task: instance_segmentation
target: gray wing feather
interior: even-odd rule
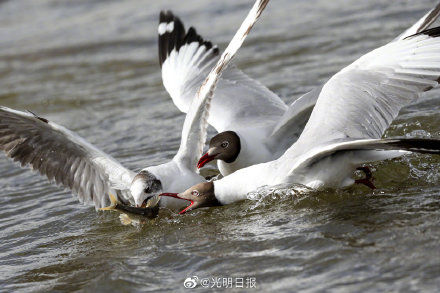
[[[92,204],[97,208],[105,206],[108,202],[108,193],[113,192],[123,195],[125,199],[129,200],[130,195],[128,191],[134,173],[126,169],[114,159],[97,149],[75,134],[66,129],[47,120],[27,113],[17,111],[4,107],[0,107],[0,149],[4,151],[6,155],[16,161],[20,162],[22,167],[29,165],[33,169],[46,176],[49,180],[72,190],[81,202]]]

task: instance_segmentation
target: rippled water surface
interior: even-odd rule
[[[198,210],[182,217],[168,210],[141,228],[121,226],[117,213],[98,213],[91,207],[80,205],[70,192],[53,186],[39,176],[0,156],[0,291],[63,291],[78,290],[102,292],[112,291],[184,291],[183,282],[188,276],[238,278],[255,277],[257,288],[262,291],[334,290],[359,291],[438,291],[440,284],[440,157],[413,155],[391,162],[383,162],[373,165],[377,188],[374,192],[360,186],[338,191],[331,190],[298,196],[290,190],[272,191],[269,196],[229,206]],[[213,1],[209,0],[161,1],[32,1],[0,1],[0,104],[21,110],[28,109],[71,129],[134,170],[169,160],[178,148],[183,115],[175,107],[162,85],[157,55],[156,29],[160,9],[172,9],[188,25],[195,25],[201,34],[224,48],[246,14],[252,2],[245,0]],[[236,59],[238,66],[283,97],[286,102],[327,80],[334,73],[364,53],[392,39],[437,3],[430,0],[358,1],[352,0],[312,1],[272,0]],[[403,110],[386,135],[440,137],[439,91],[432,91],[417,103]]]

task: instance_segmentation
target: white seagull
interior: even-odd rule
[[[218,160],[219,169],[223,175],[227,175],[241,168],[279,158],[299,137],[307,121],[321,91],[321,87],[316,88],[297,99],[283,112],[272,111],[275,105],[279,106],[279,98],[265,88],[260,90],[256,100],[250,102],[247,98],[255,95],[254,91],[257,87],[258,83],[252,88],[240,86],[235,89],[233,93],[227,92],[229,83],[220,81],[219,85],[213,100],[213,106],[219,104],[219,109],[213,107],[210,114],[213,120],[228,110],[220,109],[221,105],[225,106],[229,104],[231,99],[241,101],[243,107],[254,109],[268,109],[274,114],[263,117],[259,117],[258,113],[246,121],[241,121],[237,119],[226,128],[216,128],[220,133],[209,140],[209,150],[199,159],[198,168],[203,167],[208,161]],[[408,36],[425,29],[431,25],[439,16],[440,8],[439,4],[399,37]],[[363,179],[358,181],[374,189],[373,183]],[[360,168],[368,174],[369,170],[364,168]],[[268,99],[262,99],[260,95],[264,95]],[[269,97],[273,103],[269,104]],[[240,113],[241,109],[239,108],[236,112]],[[234,68],[230,70],[238,70]]]
[[[257,0],[232,40],[200,88],[194,101],[195,109],[191,108],[186,116],[182,132],[181,144],[177,153],[172,160],[164,164],[147,167],[136,173],[124,167],[113,158],[95,147],[76,134],[63,127],[34,114],[22,112],[0,106],[0,149],[4,151],[8,157],[20,162],[22,166],[28,165],[34,170],[38,171],[52,181],[72,190],[78,197],[81,202],[94,204],[96,209],[103,208],[109,204],[108,194],[113,193],[123,202],[133,202],[138,206],[144,206],[148,198],[164,190],[181,190],[197,183],[204,182],[204,178],[197,174],[196,160],[201,156],[204,142],[206,138],[206,114],[196,110],[200,100],[205,101],[211,97],[218,79],[222,72],[241,46],[244,40],[266,6],[269,0]],[[200,62],[208,62],[215,49],[201,46],[197,37],[191,44],[199,46]],[[175,207],[184,205],[186,201],[164,198],[160,202],[160,206]]]
[[[187,200],[191,203],[181,213],[202,207],[227,204],[247,198],[247,194],[264,186],[275,186],[281,184],[301,184],[314,189],[326,187],[344,187],[354,184],[352,176],[356,167],[364,163],[395,158],[411,152],[440,154],[440,140],[411,138],[381,139],[382,135],[399,112],[402,107],[414,101],[423,93],[437,86],[440,80],[440,27],[424,30],[429,23],[439,15],[439,5],[395,40],[363,56],[336,74],[322,87],[316,104],[301,136],[279,159],[245,168],[216,181],[197,184],[181,193],[166,193],[161,195]],[[202,102],[199,111],[206,111]]]
[[[240,70],[234,66],[229,66],[224,72],[219,80],[212,100],[208,122],[219,133],[211,141],[209,151],[198,161],[198,169],[213,160],[218,160],[218,166],[222,175],[227,175],[239,169],[278,158],[300,135],[315,103],[319,93],[315,90],[295,100],[289,107],[274,93],[257,81],[252,79]],[[158,30],[159,40],[159,59],[162,69],[163,84],[170,95],[175,105],[183,112],[187,113],[200,85],[219,58],[219,50],[211,42],[205,41],[192,26],[186,31],[181,20],[170,12],[161,12]]]

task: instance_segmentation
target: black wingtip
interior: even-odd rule
[[[427,35],[431,37],[435,38],[440,36],[440,26],[436,27],[424,30],[415,34],[409,36],[404,39],[408,39],[419,35]]]
[[[174,15],[172,11],[167,10],[167,11],[160,11],[158,32],[159,44],[159,62],[161,67],[173,49],[179,50],[183,45],[188,44],[194,42],[198,42],[201,46],[205,46],[209,51],[213,46],[211,42],[205,40],[199,35],[194,27],[190,27],[186,33],[184,25],[180,18]],[[219,52],[216,46],[213,50],[213,55],[218,55]]]
[[[421,29],[425,29],[431,25],[432,23],[436,21],[440,14],[440,2],[435,6],[437,7],[433,8],[422,24],[420,26]]]
[[[172,11],[168,10],[163,10],[160,12],[159,23],[170,23],[171,21],[178,20],[180,22],[181,22],[180,19],[173,14]]]
[[[185,36],[185,29],[183,24],[179,18],[174,15],[171,11],[161,11],[159,19],[158,33],[159,37],[159,62],[161,67],[164,62],[173,49],[175,48],[179,49]]]
[[[390,139],[390,142],[387,144],[401,149],[424,154],[440,154],[440,139],[422,138],[403,138],[401,139]]]
[[[25,110],[27,111],[31,114],[37,119],[45,123],[49,123],[49,121],[45,118],[41,117],[37,115],[33,112],[30,110]]]

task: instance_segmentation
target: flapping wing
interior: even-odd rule
[[[380,138],[403,106],[407,105],[418,98],[420,94],[437,86],[440,76],[440,26],[386,45],[370,52],[336,74],[324,85],[312,114],[303,132],[297,142],[287,151],[286,155],[296,154],[307,151],[311,145],[324,144],[330,141],[352,139]]]
[[[292,103],[289,108],[280,120],[275,127],[271,136],[271,140],[276,141],[281,141],[286,137],[299,137],[303,128],[306,123],[313,108],[319,96],[322,86],[321,86],[302,96]],[[427,13],[413,25],[397,37],[393,42],[401,41],[428,28],[440,15],[440,3]]]
[[[198,159],[202,154],[203,147],[206,140],[207,130],[207,121],[209,114],[211,101],[214,93],[215,88],[222,72],[228,65],[242,44],[244,40],[259,17],[266,6],[269,0],[257,0],[233,38],[224,52],[201,86],[186,116],[182,132],[181,144],[179,150],[174,159],[182,163],[190,169],[196,171],[196,164]]]
[[[20,162],[22,166],[28,166],[46,176],[49,180],[54,181],[58,184],[71,189],[78,197],[81,202],[94,204],[96,209],[106,206],[108,202],[108,192],[114,192],[128,200],[130,195],[128,191],[131,181],[135,174],[121,165],[114,159],[96,148],[74,133],[65,128],[38,116],[14,110],[4,107],[0,107],[0,149],[4,151],[6,155],[16,161]]]
[[[187,112],[194,97],[186,94],[194,88],[195,93],[217,60],[219,55],[219,51],[217,46],[213,46],[211,42],[203,39],[197,32],[195,28],[191,27],[186,31],[181,20],[170,11],[161,11],[158,29],[159,61],[162,71],[162,77],[164,86],[170,95],[177,107],[183,112]]]
[[[424,30],[428,29],[429,26],[436,21],[440,14],[440,3],[439,3],[432,9],[427,13],[412,26],[406,30],[393,41],[396,41],[403,40],[403,39],[418,33]]]
[[[219,51],[217,46],[205,40],[191,27],[186,31],[181,20],[170,11],[161,12],[158,29],[159,45],[159,61],[161,65],[163,83],[173,101],[180,111],[187,113],[194,98],[201,85],[219,58]],[[237,68],[229,66],[218,80],[211,107],[208,123],[214,127],[217,131],[234,130],[241,125],[263,120],[275,121],[286,111],[287,107],[279,97],[257,81],[252,79]]]

